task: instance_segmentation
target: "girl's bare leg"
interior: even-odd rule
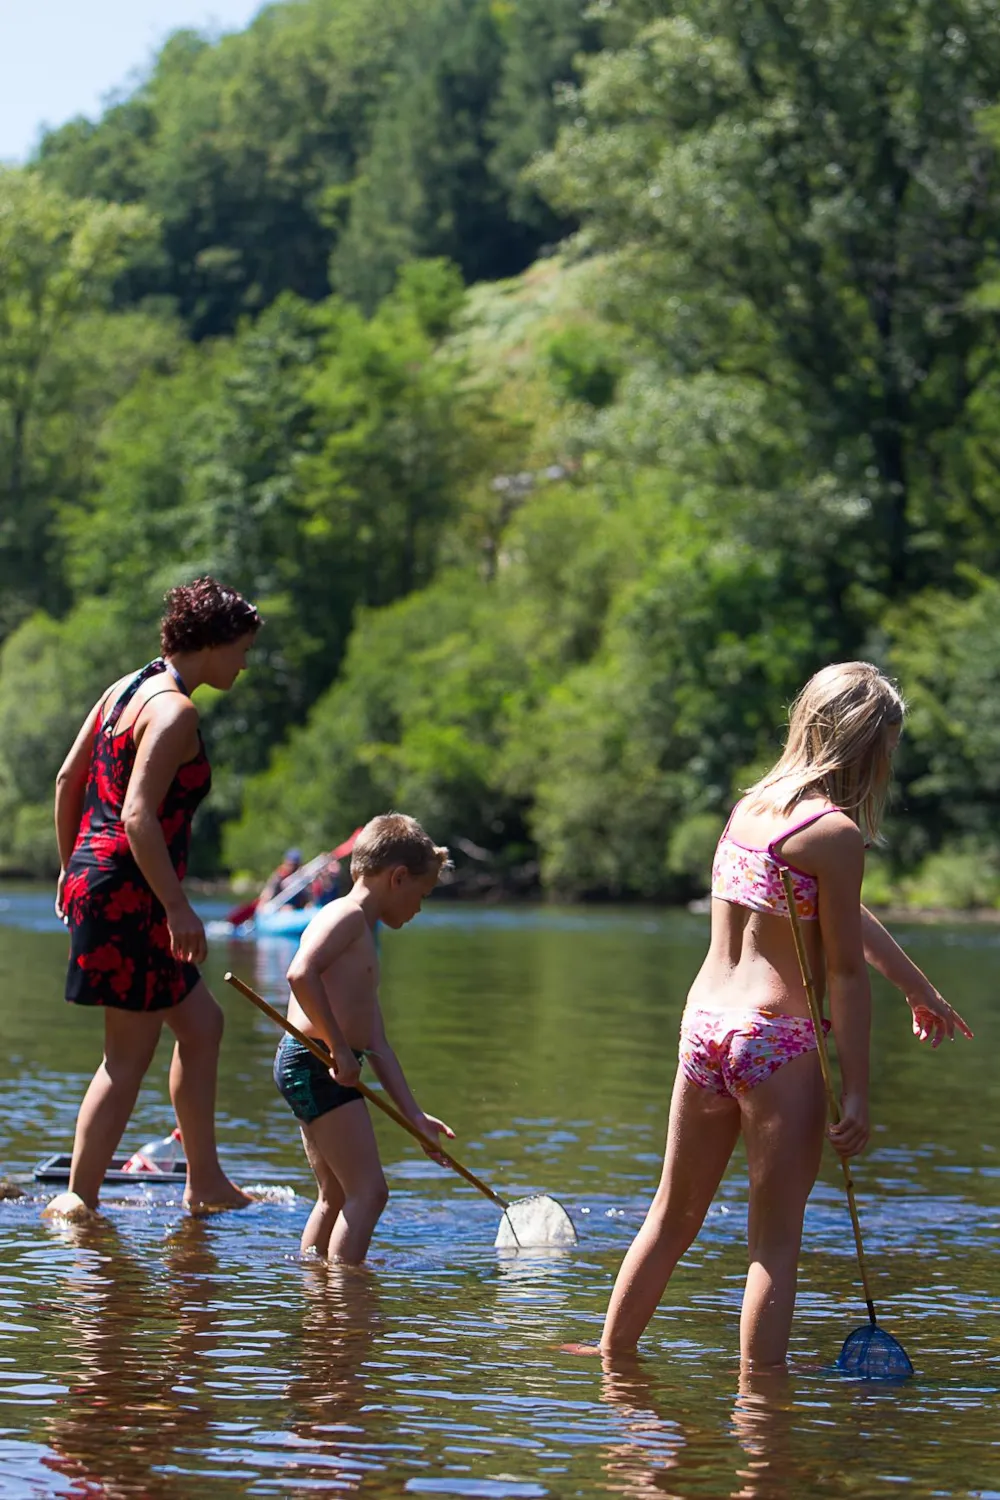
[[[91,1210],[96,1208],[102,1182],[130,1118],[143,1079],[153,1057],[160,1034],[162,1019],[158,1014],[139,1014],[108,1007],[104,1010],[105,1044],[104,1057],[87,1090],[78,1113],[68,1192],[75,1193]]]
[[[329,1237],[327,1255],[349,1264],[360,1264],[365,1258],[372,1234],[388,1199],[388,1191],[382,1170],[373,1128],[364,1102],[359,1099],[340,1106],[319,1117],[306,1127],[310,1142],[342,1189],[343,1200]]]
[[[188,1166],[188,1179],[183,1201],[194,1211],[244,1207],[250,1200],[224,1173],[218,1158],[215,1134],[215,1109],[218,1060],[223,1028],[223,1013],[204,983],[200,981],[181,1004],[164,1013],[163,1018],[174,1033],[176,1042],[169,1075],[170,1094],[181,1133]]]
[[[741,1105],[750,1181],[748,1239],[750,1263],[741,1316],[741,1359],[755,1370],[782,1365],[786,1358],[796,1294],[798,1260],[805,1206],[818,1172],[824,1135],[825,1106],[817,1053],[811,1052],[788,1061],[767,1080],[742,1097]]]
[[[675,1266],[697,1235],[724,1173],[740,1131],[740,1109],[734,1100],[721,1097],[690,1082],[678,1067],[672,1098],[663,1170],[660,1183],[644,1223],[621,1265],[609,1305],[600,1347],[611,1353],[634,1348],[656,1309]]]
[[[300,1125],[300,1132],[305,1153],[316,1178],[318,1190],[317,1201],[307,1221],[300,1244],[301,1254],[314,1253],[327,1257],[330,1238],[337,1219],[344,1206],[345,1196],[339,1181],[312,1140],[309,1126]]]

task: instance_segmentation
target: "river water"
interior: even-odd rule
[[[872,1145],[856,1172],[879,1320],[903,1342],[918,1372],[904,1387],[853,1384],[830,1369],[845,1335],[864,1318],[838,1166],[829,1155],[809,1208],[790,1375],[741,1389],[736,1362],[746,1211],[745,1167],[738,1153],[699,1239],[679,1270],[635,1362],[615,1369],[560,1347],[595,1340],[617,1265],[648,1203],[658,1173],[683,995],[703,952],[707,920],[687,913],[460,909],[435,902],[408,929],[383,936],[383,998],[389,1032],[420,1101],[457,1130],[456,1153],[507,1196],[544,1189],[566,1203],[581,1237],[572,1251],[496,1252],[497,1211],[457,1178],[426,1160],[390,1122],[377,1121],[392,1196],[366,1269],[350,1272],[299,1262],[295,1248],[309,1205],[309,1181],[292,1119],[270,1082],[273,1026],[221,981],[230,966],[279,1002],[289,946],[215,943],[205,973],[228,1013],[218,1114],[225,1162],[239,1182],[266,1186],[267,1202],[205,1222],[185,1218],[175,1189],[108,1192],[102,1228],[54,1229],[38,1217],[46,1192],[29,1179],[38,1158],[70,1148],[77,1103],[99,1057],[99,1018],[61,1003],[66,944],[43,895],[0,891],[0,1172],[24,1178],[26,1198],[0,1204],[0,1496],[304,1497],[355,1491],[366,1496],[882,1496],[1000,1496],[1000,1084],[998,1080],[1000,931],[919,927],[898,934],[975,1027],[976,1039],[931,1051],[912,1040],[902,999],[876,985]],[[125,1143],[129,1149],[172,1128],[163,1041]]]

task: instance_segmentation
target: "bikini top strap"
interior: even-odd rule
[[[115,702],[101,727],[104,733],[113,734],[122,713],[142,684],[151,677],[167,669],[163,658],[156,658],[141,669],[126,686]]]
[[[779,863],[786,863],[776,851],[775,846],[783,842],[796,833],[806,828],[828,814],[841,811],[838,807],[830,807],[808,816],[781,833],[768,843],[767,850],[769,857]]]

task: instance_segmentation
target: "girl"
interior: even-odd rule
[[[865,841],[876,839],[905,706],[892,684],[870,663],[833,664],[810,679],[792,708],[786,747],[777,764],[736,806],[719,843],[713,867],[710,948],[686,1002],[661,1181],[652,1206],[619,1271],[604,1325],[602,1348],[610,1352],[633,1348],[654,1313],[674,1267],[698,1233],[742,1130],[749,1168],[749,1266],[740,1325],[741,1360],[755,1369],[784,1363],[795,1301],[798,1256],[805,1205],[817,1175],[824,1133],[825,1103],[814,1035],[795,951],[780,870],[793,872],[797,908],[818,990],[827,987],[842,1080],[842,1120],[826,1132],[840,1155],[855,1156],[867,1142],[870,989],[865,957],[907,994],[917,1036],[937,1042],[967,1027],[860,903]]]
[[[185,1201],[190,1208],[240,1207],[250,1200],[224,1175],[216,1153],[213,1110],[223,1014],[198,974],[207,951],[204,929],[183,890],[193,813],[210,789],[211,773],[191,693],[203,684],[226,692],[243,670],[261,620],[254,606],[209,576],[170,591],[161,628],[162,656],[112,685],[88,715],[57,777],[54,817],[62,864],[55,908],[70,930],[71,948],[65,998],[74,1004],[104,1008],[104,1057],[79,1111],[68,1192],[53,1200],[45,1212],[65,1215],[95,1210],[101,1183],[129,1118],[165,1021],[176,1037],[169,1089],[189,1161]]]

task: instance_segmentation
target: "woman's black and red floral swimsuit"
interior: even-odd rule
[[[80,827],[63,886],[63,904],[72,940],[65,999],[76,1004],[108,1006],[131,1011],[157,1011],[179,1005],[200,980],[197,966],[177,960],[171,953],[170,935],[164,909],[136,864],[122,821],[122,810],[137,751],[131,728],[115,733],[121,714],[142,683],[169,668],[161,659],[141,669],[121,694],[105,720],[98,714]],[[174,870],[182,880],[186,870],[193,813],[210,789],[211,770],[200,735],[198,755],[179,769],[157,813]]]

